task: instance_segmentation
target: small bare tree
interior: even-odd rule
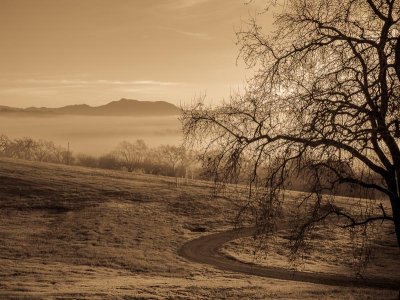
[[[26,137],[22,138],[17,138],[12,141],[8,146],[8,150],[10,154],[11,157],[28,160],[32,160],[34,157],[34,153],[36,146],[36,142],[31,138]]]
[[[124,167],[126,167],[129,172],[132,172],[136,168],[140,167],[141,163],[144,161],[148,148],[143,140],[137,140],[134,144],[126,141],[121,142],[115,151],[116,155],[120,158]]]
[[[51,153],[51,161],[57,163],[64,164],[68,164],[68,161],[71,160],[72,155],[71,154],[67,149],[61,146],[58,146],[56,145],[52,142],[50,142],[48,146]]]
[[[231,181],[246,172],[250,189],[249,201],[244,208],[250,215],[261,233],[274,233],[284,198],[282,191],[289,184],[288,179],[298,175],[308,179],[310,194],[303,194],[300,207],[304,208],[305,214],[297,216],[298,224],[294,231],[292,249],[295,253],[303,246],[305,239],[317,225],[327,220],[334,221],[342,227],[357,228],[381,221],[394,223],[397,241],[400,248],[400,128],[400,3],[396,0],[349,0],[339,1],[317,0],[288,0],[283,7],[276,7],[275,30],[267,35],[255,20],[250,21],[247,28],[236,33],[241,55],[248,66],[256,68],[255,76],[249,81],[246,93],[232,96],[230,101],[216,107],[207,107],[202,100],[185,110],[182,120],[186,137],[192,142],[198,142],[207,153],[213,153],[215,170],[219,179]],[[365,192],[367,206],[359,205],[359,199],[351,200],[346,207],[335,205],[333,197],[322,196],[327,193],[333,194],[336,187],[350,184],[359,187]],[[389,199],[389,205],[373,200],[373,195],[367,191],[372,191]]]
[[[178,169],[180,165],[181,167],[184,158],[184,154],[185,152],[183,147],[181,147],[170,145],[164,145],[160,146],[158,150],[159,150],[162,161],[167,167],[171,169],[174,176],[178,176]]]
[[[35,143],[33,151],[33,159],[36,161],[44,162],[48,162],[52,160],[52,153],[54,145],[54,143],[50,141],[40,140],[36,141],[35,142]]]

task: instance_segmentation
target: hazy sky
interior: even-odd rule
[[[250,73],[245,71],[243,63],[236,64],[238,49],[235,43],[235,32],[245,20],[266,2],[260,0],[245,6],[246,0],[0,0],[0,104],[20,107],[35,106],[45,106],[54,107],[78,103],[97,105],[124,97],[142,100],[165,100],[177,104],[191,100],[205,92],[210,101],[218,101],[243,84]]]

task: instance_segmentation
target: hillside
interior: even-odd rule
[[[233,203],[227,197],[213,197],[212,187],[205,182],[195,181],[176,187],[174,178],[143,175],[78,167],[38,163],[0,158],[0,299],[329,299],[394,299],[398,293],[392,291],[328,286],[271,279],[237,273],[221,271],[207,265],[190,262],[177,254],[179,248],[186,242],[200,236],[232,228]]]
[[[114,101],[104,105],[98,106],[91,106],[84,104],[74,105],[70,105],[58,108],[35,107],[23,108],[18,108],[6,106],[0,106],[0,116],[9,114],[23,116],[48,115],[79,115],[102,116],[172,116],[180,114],[180,109],[174,105],[170,103],[162,101],[142,101],[127,99],[124,98],[117,101]]]

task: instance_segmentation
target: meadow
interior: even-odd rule
[[[174,178],[62,165],[0,158],[0,299],[7,299],[397,299],[398,291],[350,287],[338,287],[271,279],[218,270],[210,266],[189,261],[177,255],[179,248],[186,242],[202,235],[232,229],[235,212],[235,205],[230,197],[223,195],[215,196],[212,184],[204,181],[192,180],[184,184],[177,186]],[[248,245],[233,240],[225,250],[238,259],[250,260]],[[322,247],[311,260],[331,261],[332,253],[326,253]],[[374,267],[380,275],[387,273],[385,267],[387,263],[397,263],[398,248],[390,262],[377,261],[384,267]],[[380,250],[390,253],[394,248],[392,243],[380,243]],[[339,248],[343,240],[340,235],[333,241]],[[284,259],[277,254],[271,253],[274,262]],[[325,234],[320,236],[319,242],[324,243]],[[337,256],[344,257],[346,248]],[[331,266],[341,263],[336,260]],[[329,264],[323,269],[329,271]]]

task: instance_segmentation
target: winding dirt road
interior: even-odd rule
[[[212,234],[192,240],[183,245],[178,251],[179,255],[189,260],[196,262],[210,265],[222,270],[235,272],[264,277],[284,280],[288,280],[321,284],[339,286],[351,286],[377,288],[399,290],[400,285],[400,281],[393,281],[386,279],[367,279],[359,280],[352,277],[323,273],[316,273],[297,271],[293,271],[281,268],[267,267],[241,262],[223,255],[220,251],[221,247],[226,243],[235,239],[252,235],[255,229],[243,229],[239,231],[230,231]]]

